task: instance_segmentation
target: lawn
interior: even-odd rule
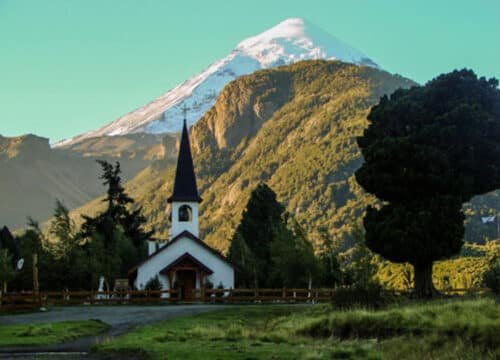
[[[137,329],[109,343],[98,345],[97,351],[118,355],[131,354],[154,359],[357,359],[458,359],[499,358],[500,352],[497,338],[500,331],[500,309],[493,299],[476,300],[451,300],[393,306],[385,310],[375,311],[362,310],[336,311],[327,305],[303,306],[269,305],[234,307],[226,310],[175,319]]]
[[[70,321],[57,323],[12,325],[0,325],[0,347],[34,346],[39,345],[48,345],[66,342],[80,337],[94,335],[103,332],[108,329],[109,326],[98,320],[90,320],[86,321]]]

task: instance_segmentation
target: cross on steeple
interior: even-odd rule
[[[183,107],[181,109],[183,113],[183,118],[185,123],[186,122],[186,118],[187,112],[191,109],[187,107],[185,103],[184,103]]]

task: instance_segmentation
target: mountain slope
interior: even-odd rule
[[[116,135],[140,132],[154,133],[179,132],[182,122],[182,109],[184,105],[190,108],[188,115],[188,122],[191,126],[210,109],[223,87],[231,81],[243,75],[250,74],[256,70],[294,63],[301,60],[316,59],[335,59],[346,62],[377,67],[375,63],[359,51],[342,42],[329,34],[302,19],[292,18],[284,21],[259,35],[251,37],[243,41],[226,57],[216,62],[199,74],[189,79],[148,104],[119,118],[111,123],[95,130],[58,143],[56,146],[67,146],[92,137],[108,135]]]
[[[224,88],[214,106],[191,128],[191,139],[200,192],[204,200],[201,206],[201,228],[205,241],[222,250],[226,250],[233,230],[238,222],[251,190],[261,181],[266,181],[277,193],[278,197],[306,228],[314,241],[319,242],[318,230],[323,227],[339,240],[338,246],[346,246],[353,224],[357,222],[366,205],[374,200],[362,192],[352,175],[362,159],[354,139],[367,125],[366,115],[382,94],[390,93],[397,88],[414,85],[413,81],[370,67],[362,67],[335,61],[307,61],[274,69],[260,71],[233,81]],[[171,191],[175,162],[167,161],[147,168],[127,184],[127,189],[144,209],[146,216],[160,237],[166,237],[168,229],[168,205],[166,200]],[[95,202],[77,210],[78,214],[94,211],[99,202]]]
[[[72,148],[64,149],[51,149],[48,139],[32,135],[10,138],[0,136],[0,225],[6,225],[13,229],[24,226],[27,215],[42,221],[51,216],[55,200],[59,199],[70,209],[83,205],[103,193],[104,189],[99,179],[100,167],[95,160],[100,159],[111,161],[120,161],[124,171],[123,175],[125,180],[132,178],[141,170],[159,158],[172,157],[174,153],[176,137],[165,137],[143,134],[135,134],[110,138],[95,138],[80,143]]]

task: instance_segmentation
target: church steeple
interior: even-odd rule
[[[185,116],[184,121],[181,138],[177,165],[175,177],[173,194],[168,200],[169,203],[176,201],[189,202],[201,202],[202,200],[198,193],[192,157],[190,149],[190,145],[188,131]],[[184,114],[188,109],[183,108]]]
[[[190,147],[188,131],[186,120],[187,107],[183,107],[184,116],[184,120],[177,165],[174,183],[173,193],[167,201],[172,204],[171,209],[171,228],[169,234],[171,239],[183,232],[186,231],[197,237],[199,236],[199,221],[198,223],[199,204],[202,200],[198,193],[192,157]]]

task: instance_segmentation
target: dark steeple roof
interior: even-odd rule
[[[185,118],[184,122],[181,139],[178,159],[175,178],[173,194],[168,200],[168,202],[177,201],[192,201],[201,202],[202,200],[198,193],[192,157],[191,155],[188,131]]]

